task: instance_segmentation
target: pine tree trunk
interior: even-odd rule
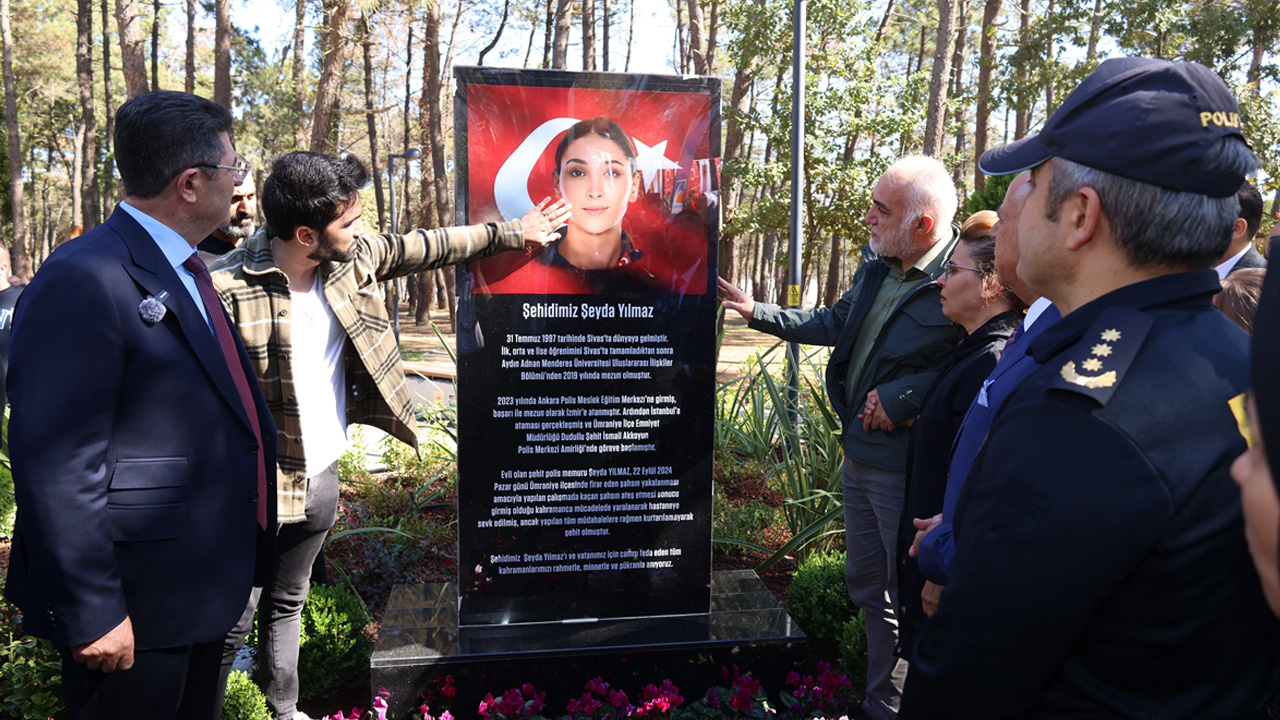
[[[367,14],[362,14],[360,22],[364,77],[365,114],[370,152],[370,168],[373,179],[378,222],[380,230],[385,232],[386,228],[385,202],[380,164],[381,149],[378,144],[373,85],[374,71],[372,57],[373,40],[371,35]]]
[[[304,147],[307,136],[304,120],[305,116],[304,103],[305,93],[304,84],[304,63],[305,19],[306,5],[305,0],[295,0],[295,23],[292,41],[292,58],[291,77],[293,92],[293,113],[296,124],[295,137],[295,147]]]
[[[624,64],[624,72],[629,72],[634,37],[635,21],[635,4],[636,0],[630,0],[629,5],[628,35],[627,44],[627,49]]]
[[[977,166],[976,160],[988,149],[990,119],[992,74],[994,69],[995,25],[1003,0],[986,0],[984,7],[980,47],[978,92],[975,115],[975,132],[974,155],[975,159],[974,178],[975,192],[981,192],[985,187],[985,175]]]
[[[215,12],[214,91],[213,101],[229,110],[232,106],[231,67],[231,35],[230,0],[215,0],[214,5]]]
[[[117,21],[121,48],[121,56],[122,68],[125,80],[126,97],[131,98],[148,90],[146,61],[140,25],[140,14],[137,0],[116,0],[115,16]]]
[[[156,90],[161,89],[158,77],[158,65],[160,37],[161,13],[161,0],[153,0],[153,22],[151,28],[151,89]]]
[[[711,0],[711,5],[709,17],[706,33],[707,38],[706,43],[706,64],[709,70],[709,74],[713,73],[715,68],[715,57],[717,46],[717,42],[719,18],[719,0]]]
[[[485,57],[488,53],[494,49],[500,40],[505,28],[507,22],[510,6],[510,0],[504,0],[503,14],[498,28],[493,38],[489,44],[480,51],[477,65],[483,66]]]
[[[702,10],[699,0],[688,0],[687,4],[688,12],[689,52],[695,75],[708,75],[709,71],[706,54],[704,36],[704,23]]]
[[[1096,61],[1098,40],[1101,34],[1102,12],[1104,0],[1095,0],[1094,10],[1091,16],[1090,29],[1087,47],[1087,64],[1091,66]]]
[[[114,109],[112,95],[111,72],[110,34],[109,30],[110,20],[108,0],[100,0],[100,14],[102,27],[104,108],[106,148],[102,155],[103,159],[102,175],[104,183],[103,193],[104,205],[114,205],[115,197],[113,161],[114,133]]]
[[[941,158],[943,149],[947,111],[948,90],[951,79],[951,66],[955,40],[956,0],[935,0],[939,13],[939,25],[937,30],[929,99],[927,109],[923,152],[932,157]]]
[[[545,69],[551,67],[553,40],[553,30],[555,26],[555,14],[553,11],[553,0],[545,0],[545,15],[544,52],[541,67]]]
[[[27,232],[23,201],[24,197],[24,185],[22,173],[21,139],[18,123],[16,85],[13,70],[13,43],[10,22],[10,0],[0,0],[0,41],[2,45],[2,66],[4,89],[11,209],[13,228],[11,252],[11,272],[27,281],[32,275],[32,265],[27,240]]]
[[[678,67],[681,74],[688,74],[690,63],[688,47],[686,40],[686,22],[684,14],[685,4],[678,1],[675,2],[676,16],[676,33],[675,37],[676,49],[676,55],[679,63]]]
[[[196,28],[195,24],[197,0],[186,0],[186,18],[187,24],[184,91],[188,93],[194,93],[195,85],[195,48]]]
[[[580,0],[582,12],[583,50],[583,70],[592,71],[596,69],[596,38],[595,15],[595,5],[594,0]]]
[[[1016,95],[1015,131],[1014,140],[1024,137],[1028,133],[1030,122],[1031,103],[1028,91],[1030,83],[1029,68],[1024,64],[1018,69],[1019,89]],[[1024,48],[1029,42],[1029,32],[1031,9],[1031,0],[1021,0],[1019,17],[1020,21],[1020,42]]]
[[[101,220],[99,189],[97,185],[98,148],[94,96],[93,57],[93,0],[78,0],[76,61],[77,81],[81,110],[81,118],[77,132],[82,134],[84,139],[81,145],[81,159],[78,163],[80,175],[80,193],[82,200],[82,213],[78,222],[84,230],[95,227]]]
[[[554,34],[552,44],[551,68],[563,69],[567,68],[567,55],[572,18],[573,0],[556,0],[556,5],[554,17]]]
[[[952,62],[952,83],[951,97],[962,98],[964,89],[963,78],[965,61],[969,8],[967,0],[958,0],[955,47]],[[958,128],[955,134],[955,154],[957,161],[953,171],[953,181],[960,186],[966,163],[964,153],[967,134],[965,127],[965,117],[966,103],[957,102],[953,117],[954,127]]]
[[[428,148],[434,179],[434,192],[435,212],[442,225],[450,225],[448,209],[449,207],[446,159],[441,108],[442,92],[442,81],[440,73],[439,49],[439,10],[429,11],[435,18],[434,24],[429,20],[424,53],[424,88],[427,105],[425,109],[428,121]]]
[[[354,5],[344,0],[325,0],[323,7],[325,21],[321,36],[321,74],[317,87],[311,127],[310,150],[329,154],[335,151],[338,115],[335,111],[339,98],[342,70],[346,47],[345,32],[351,18]]]
[[[601,69],[605,72],[610,71],[610,37],[612,33],[612,13],[610,0],[601,0],[602,30],[602,51],[601,56],[602,60]]]

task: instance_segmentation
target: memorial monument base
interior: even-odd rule
[[[797,667],[804,657],[806,637],[751,569],[712,573],[710,613],[703,614],[564,622],[459,627],[456,584],[452,582],[396,587],[391,596],[371,662],[371,686],[374,692],[388,691],[389,718],[415,717],[422,702],[431,705],[433,716],[448,708],[458,715],[470,714],[487,692],[499,696],[507,689],[530,683],[547,695],[544,716],[562,715],[568,699],[580,697],[585,682],[597,676],[628,693],[633,704],[639,704],[640,687],[670,679],[680,687],[687,703],[695,701],[708,687],[721,683],[721,667],[736,664],[744,673],[749,671],[769,689],[781,689],[786,672]]]

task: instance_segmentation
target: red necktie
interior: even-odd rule
[[[194,276],[196,285],[214,330],[215,335],[258,444],[257,501],[257,518],[259,526],[265,529],[267,524],[267,494],[265,456],[262,446],[262,436],[256,408],[243,367],[239,361],[236,344],[221,304],[214,289],[207,267],[198,254],[193,254],[182,263]]]

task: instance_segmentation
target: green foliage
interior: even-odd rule
[[[783,346],[780,342],[754,359],[754,370],[736,380],[721,386],[718,392],[715,437],[717,461],[730,466],[737,458],[770,464],[769,476],[785,497],[782,513],[792,537],[759,567],[763,570],[791,552],[802,558],[805,553],[833,545],[843,530],[841,471],[843,460],[839,421],[826,403],[819,379],[822,375],[819,365],[826,360],[825,350],[813,351],[801,359],[801,407],[805,410],[792,419],[785,384],[766,371],[769,356]]]
[[[19,614],[16,608],[0,599],[0,679],[0,717],[18,720],[63,720],[66,716],[62,703],[61,686],[61,658],[47,640],[18,634]],[[4,575],[0,572],[0,595],[2,595]]]
[[[996,211],[1002,203],[1006,192],[1016,175],[987,176],[984,191],[972,193],[964,203],[963,211],[958,220],[962,220],[970,215],[983,210]]]
[[[859,611],[844,622],[841,628],[841,636],[839,652],[839,661],[841,665],[851,677],[861,678],[866,676],[867,666],[867,647],[865,623],[865,616]]]
[[[785,608],[790,616],[803,628],[810,639],[820,649],[835,650],[841,664],[852,677],[864,677],[866,670],[866,641],[864,616],[849,598],[846,582],[846,556],[843,551],[813,552],[800,563],[788,588]]]
[[[360,685],[368,681],[369,657],[373,647],[374,638],[370,627],[373,619],[363,600],[349,585],[341,584],[331,586],[313,585],[302,612],[299,666],[300,697],[305,699],[317,697],[335,686]]]
[[[338,469],[340,482],[361,481],[367,481],[370,476],[367,467],[367,446],[359,425],[351,428],[349,435],[349,442],[347,450],[341,455],[338,461]]]
[[[272,715],[267,705],[266,698],[260,689],[245,672],[236,670],[231,672],[228,678],[221,716],[222,720],[272,720]]]
[[[713,534],[716,543],[721,550],[729,554],[742,554],[750,547],[762,549],[764,538],[764,530],[772,526],[777,520],[777,510],[760,500],[753,500],[739,508],[730,503],[722,488],[717,485],[713,493]]]
[[[858,612],[849,597],[846,585],[846,557],[844,551],[822,551],[812,553],[799,564],[788,588],[785,608],[790,616],[803,628],[810,639],[834,644],[843,636],[843,626],[848,619]]]
[[[8,406],[3,407],[3,424],[0,428],[0,538],[8,537],[12,535],[15,520],[16,500],[10,461],[7,453],[8,449],[7,436],[10,412]]]
[[[822,390],[814,378],[822,376],[809,356],[810,372],[801,374],[803,392],[800,397],[801,405],[792,412],[779,412],[782,459],[773,472],[781,481],[781,490],[785,498],[782,510],[792,538],[761,564],[761,570],[793,552],[801,561],[808,553],[834,546],[843,535],[842,478],[843,454],[840,421],[827,404]],[[766,388],[775,407],[790,407],[783,388],[767,374],[762,374]]]

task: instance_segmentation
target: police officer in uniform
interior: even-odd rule
[[[1269,614],[1244,542],[1239,496],[1227,470],[1244,445],[1227,402],[1248,386],[1248,337],[1212,307],[1219,284],[1212,266],[1228,245],[1236,213],[1235,192],[1256,162],[1241,133],[1237,104],[1220,78],[1198,64],[1126,58],[1105,61],[1064,101],[1039,134],[983,154],[981,168],[992,175],[1031,170],[1031,186],[1019,223],[1019,277],[1054,303],[1064,316],[1026,349],[1041,366],[1006,399],[961,494],[954,524],[956,551],[952,576],[912,658],[899,718],[1011,717],[1262,718],[1280,669],[1280,624]]]

